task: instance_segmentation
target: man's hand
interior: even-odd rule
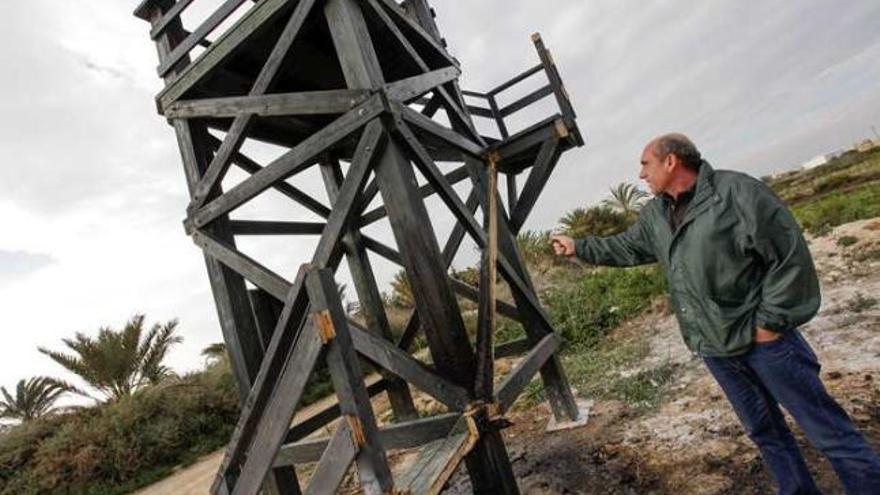
[[[760,344],[774,341],[780,338],[782,334],[761,327],[757,327],[755,337],[755,343]]]
[[[556,255],[570,257],[576,255],[574,240],[570,237],[563,235],[551,235],[550,241]]]

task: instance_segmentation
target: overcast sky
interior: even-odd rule
[[[135,0],[31,0],[24,3],[0,2],[0,116],[0,226],[0,332],[0,384],[8,388],[20,379],[39,374],[67,375],[36,349],[38,345],[61,349],[60,339],[79,331],[93,334],[101,326],[119,327],[135,312],[145,312],[150,323],[178,317],[185,342],[170,355],[170,365],[182,371],[200,366],[199,350],[221,338],[201,255],[181,229],[187,198],[174,133],[156,113],[153,98],[162,85],[155,75],[156,55],[145,23],[132,17]],[[688,132],[714,167],[736,169],[757,175],[792,168],[818,154],[846,146],[871,135],[871,125],[880,126],[880,1],[743,2],[738,0],[697,2],[596,0],[492,1],[436,0],[434,7],[451,52],[463,63],[463,87],[479,91],[490,88],[538,62],[528,35],[539,30],[558,63],[588,145],[564,156],[526,228],[551,229],[566,210],[597,202],[619,181],[637,181],[638,156],[645,141],[664,131]],[[274,259],[267,263],[288,275],[312,254],[307,244],[279,240],[252,246]],[[392,268],[381,266],[380,273],[386,280]]]

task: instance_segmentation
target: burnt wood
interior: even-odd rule
[[[445,413],[433,417],[421,418],[380,428],[378,434],[380,442],[386,451],[419,447],[431,441],[445,437],[461,417],[461,413]],[[319,460],[328,447],[332,439],[327,437],[321,437],[284,445],[276,458],[275,466],[281,466],[313,462]]]
[[[164,110],[164,115],[169,118],[236,117],[247,115],[267,117],[271,116],[333,114],[345,113],[365,101],[371,96],[369,92],[361,90],[330,90],[306,92],[201,99],[193,100],[181,100],[172,104]]]
[[[383,495],[391,490],[394,485],[386,455],[379,441],[378,429],[367,392],[363,382],[363,376],[352,340],[345,314],[341,305],[331,270],[327,269],[320,269],[309,274],[306,281],[313,314],[325,314],[329,324],[332,325],[334,336],[327,347],[326,360],[343,417],[352,417],[354,422],[353,430],[357,430],[357,442],[358,452],[355,459],[361,486],[366,494]]]
[[[319,463],[309,480],[309,484],[304,493],[308,495],[330,494],[335,492],[343,480],[350,466],[358,453],[358,447],[355,443],[352,429],[349,422],[342,420],[318,459]]]
[[[558,350],[561,343],[561,338],[558,334],[550,333],[537,343],[516,367],[499,385],[496,391],[497,401],[503,411],[509,409],[528,383],[553,354]]]
[[[347,231],[342,240],[349,268],[367,325],[368,329],[390,342],[394,340],[384,307],[381,294],[359,230],[352,225]],[[387,391],[395,417],[401,420],[413,419],[418,417],[410,391],[405,381],[393,376],[383,374],[387,382]],[[343,181],[342,170],[337,160],[327,159],[321,165],[322,175],[329,198],[333,204],[338,200],[339,188]]]

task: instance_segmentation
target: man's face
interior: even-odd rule
[[[656,195],[666,191],[672,176],[672,169],[669,156],[662,158],[656,153],[653,141],[647,145],[644,150],[641,157],[641,167],[639,177],[647,183],[651,192]]]

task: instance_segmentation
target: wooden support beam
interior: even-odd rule
[[[473,105],[467,105],[466,108],[468,112],[472,115],[493,119],[494,121],[495,115],[490,108],[481,107]]]
[[[553,90],[551,86],[548,85],[538,89],[519,99],[500,109],[499,113],[501,117],[506,117],[538,101],[547,96],[553,94]]]
[[[515,356],[525,353],[531,350],[532,346],[532,342],[527,338],[518,340],[510,341],[498,344],[495,349],[495,355],[497,359]]]
[[[458,66],[457,60],[449,54],[436,37],[431,35],[423,26],[416,22],[408,16],[396,1],[392,0],[377,0],[395,20],[405,25],[417,36],[425,43],[429,45],[438,55],[445,59],[448,64]]]
[[[296,408],[305,390],[308,380],[321,352],[323,345],[316,328],[312,323],[308,322],[290,352],[287,360],[288,364],[278,382],[276,390],[269,399],[257,425],[248,454],[240,468],[240,473],[237,477],[227,475],[225,481],[230,487],[229,494],[234,495],[257,495],[288,429]]]
[[[561,153],[558,139],[549,139],[542,144],[534,164],[522,191],[512,211],[510,222],[510,227],[514,235],[518,234],[535,205],[559,159]]]
[[[371,237],[364,235],[363,238],[365,247],[371,251],[398,265],[403,266],[403,261],[399,253],[389,246]],[[480,299],[479,289],[449,275],[448,280],[453,290],[459,295],[477,303]],[[518,320],[520,316],[517,309],[504,301],[497,301],[497,306],[498,312],[507,317],[513,319]]]
[[[329,441],[325,443],[325,447],[317,460],[318,464],[309,481],[309,485],[305,491],[305,495],[319,495],[335,493],[337,489],[342,482],[350,466],[354,460],[359,450],[359,446],[355,442],[355,435],[350,424],[357,424],[355,418],[350,421],[341,421]]]
[[[481,439],[481,433],[472,418],[467,416],[462,416],[445,437],[426,444],[422,446],[406,471],[399,476],[398,483],[401,489],[406,493],[413,495],[438,495],[455,472],[465,456],[472,451]],[[511,493],[502,491],[478,492],[478,486],[473,493],[480,493],[504,495]],[[482,475],[491,476],[491,471],[487,471]]]
[[[480,290],[460,280],[450,277],[453,288],[457,294],[470,300],[476,302],[480,302]],[[504,301],[496,301],[496,308],[499,314],[511,319],[519,321],[520,317],[517,308]]]
[[[488,99],[488,95],[484,93],[475,92],[473,91],[463,90],[462,93],[465,97],[466,96],[477,98]]]
[[[191,236],[195,244],[202,248],[205,253],[242,275],[257,286],[279,299],[284,299],[291,287],[291,283],[251,258],[247,256],[205,231],[192,231]]]
[[[543,64],[539,64],[527,70],[511,79],[487,92],[488,96],[493,96],[509,88],[535,74],[539,72],[544,68]]]
[[[258,372],[265,351],[262,329],[258,328],[253,314],[248,311],[250,301],[243,277],[206,254],[205,262],[218,313],[220,326],[230,359],[231,367],[243,403]],[[207,168],[213,147],[210,141],[211,137],[204,125],[193,125],[187,122],[175,122],[173,126],[177,135],[190,194],[191,196],[198,181]],[[295,470],[283,466],[273,470],[264,484],[265,495],[297,495],[301,494]],[[179,17],[166,22],[162,33],[155,39],[160,61],[164,60],[178,42],[186,36]],[[172,2],[146,0],[136,14],[150,21],[152,27],[156,28],[168,12]],[[214,234],[234,245],[234,240],[225,217],[219,219],[211,229]],[[184,66],[190,62],[187,56],[177,65]],[[177,71],[172,71],[166,80],[177,76]]]
[[[351,336],[356,350],[378,366],[393,373],[424,392],[441,402],[452,410],[463,410],[469,401],[469,394],[467,390],[445,379],[411,356],[387,341],[368,332],[349,321]]]
[[[231,220],[230,224],[233,234],[238,235],[320,235],[326,224],[322,223],[306,222],[266,221],[238,220]]]
[[[507,139],[496,144],[492,150],[498,154],[499,161],[503,164],[505,160],[517,157],[520,154],[539,146],[548,140],[555,139],[559,137],[557,122],[562,120],[559,114],[547,118],[534,125],[511,136]]]
[[[248,130],[253,122],[254,114],[250,113],[244,113],[236,116],[216,154],[196,187],[189,210],[194,210],[202,206],[209,199],[211,191],[218,186],[228,170],[231,163],[231,156],[239,150],[245,139]],[[316,0],[300,0],[297,5],[259,73],[250,90],[248,96],[253,97],[263,95],[274,81],[288,52],[304,23]],[[240,4],[242,0],[228,0],[221,10],[230,3]]]
[[[416,302],[434,362],[439,372],[456,384],[470,390],[473,376],[473,355],[455,298],[446,280],[446,271],[440,260],[440,254],[423,201],[417,195],[415,175],[410,164],[394,141],[390,140],[375,171],[379,188],[386,206],[400,253],[416,292]],[[337,53],[341,53],[342,68],[349,88],[376,88],[384,85],[381,68],[368,33],[362,13],[353,0],[328,0],[325,10]],[[412,23],[394,2],[380,0],[385,8],[407,23]]]
[[[510,287],[528,337],[535,344],[547,335],[553,333],[553,328],[548,316],[541,306],[536,296],[524,263],[518,252],[516,240],[509,227],[510,221],[502,210],[499,221],[499,266]],[[541,373],[549,403],[557,420],[577,420],[579,412],[563,368],[558,358],[554,354],[541,369]],[[479,188],[485,179],[485,168],[478,162],[470,162],[475,189]],[[486,201],[484,195],[480,202]]]
[[[457,413],[446,413],[431,417],[421,418],[380,428],[378,434],[379,440],[386,452],[397,449],[406,449],[418,447],[428,442],[446,437],[455,424],[459,421],[462,415]],[[322,454],[326,452],[332,439],[327,437],[309,439],[296,443],[284,445],[281,449],[276,459],[275,466],[280,466],[313,462],[321,458]]]
[[[355,225],[348,228],[342,240],[349,268],[367,326],[372,331],[388,342],[393,342],[393,335],[386,314],[381,294],[359,230]],[[392,375],[383,374],[387,382],[387,390],[393,413],[398,420],[405,420],[418,417],[418,412],[415,408],[411,394],[406,382]],[[329,198],[334,205],[339,196],[339,188],[343,181],[341,168],[337,160],[327,159],[321,165],[322,175]]]
[[[173,103],[164,110],[164,115],[168,118],[200,118],[209,117],[218,118],[239,117],[248,115],[266,117],[273,116],[339,114],[347,112],[366,101],[371,95],[367,90],[330,90],[290,93],[268,94],[188,100],[180,100]]]
[[[338,418],[341,414],[338,403],[338,400],[301,420],[292,426],[285,439],[285,444],[297,442],[305,438]],[[367,379],[367,393],[371,398],[385,391],[387,382],[381,378],[372,382]]]
[[[157,95],[157,101],[160,108],[164,108],[184,95],[206,76],[218,69],[227,58],[243,43],[267,23],[275,19],[289,4],[289,0],[260,0],[241,17],[234,25],[224,33],[192,63],[181,69],[177,75],[167,83],[166,87]]]
[[[272,162],[263,169],[195,212],[192,216],[193,223],[197,226],[203,226],[219,216],[229,212],[285,178],[297,173],[312,165],[317,156],[356,131],[383,111],[379,98],[375,96],[363,104],[340,117],[327,126]]]
[[[515,212],[518,200],[517,182],[516,178],[517,174],[512,172],[506,175],[507,180],[506,184],[507,186],[507,190],[508,206],[507,210],[511,212]],[[518,229],[513,229],[516,234],[518,231]]]
[[[466,154],[477,159],[481,159],[485,151],[483,147],[466,138],[460,134],[426,117],[422,114],[400,104],[392,104],[393,108],[398,111],[402,119],[425,132],[440,139]]]
[[[161,19],[154,23],[151,29],[150,34],[151,39],[156,40],[173,22],[178,20],[181,13],[191,4],[193,0],[181,0],[176,3],[162,15]]]
[[[159,77],[164,77],[179,63],[186,57],[193,48],[211,32],[231,15],[245,0],[227,0],[215,11],[190,35],[172,50],[158,66],[157,70]]]
[[[321,217],[326,219],[330,214],[330,209],[317,200],[293,185],[282,181],[275,184],[271,187]],[[233,163],[245,171],[251,174],[256,174],[265,168],[250,158],[239,151],[232,156]],[[209,135],[209,138],[215,150],[220,145],[220,141],[216,138]]]
[[[326,361],[343,416],[354,417],[353,429],[356,434],[358,451],[355,461],[361,485],[366,495],[384,495],[393,489],[393,480],[385,453],[378,439],[378,429],[368,396],[345,314],[338,296],[336,285],[330,269],[323,269],[311,272],[306,281],[313,312],[326,314],[334,329],[335,338],[329,343],[326,354]]]
[[[432,96],[428,101],[423,108],[420,113],[425,116],[429,118],[433,117],[436,113],[442,106],[442,99],[438,93],[434,92]]]
[[[241,462],[267,409],[267,405],[276,393],[276,387],[287,371],[288,350],[292,348],[302,328],[308,303],[304,286],[306,271],[301,269],[285,300],[285,305],[247,400],[243,405],[242,412],[220,468],[221,477],[215,485],[214,493],[219,490],[227,473]],[[340,190],[335,208],[331,214],[312,259],[311,267],[333,267],[340,260],[342,251],[339,247],[339,242],[352,217],[357,195],[362,189],[370,170],[374,155],[381,147],[383,128],[379,121],[368,124],[358,144],[349,173]]]
[[[362,215],[359,225],[362,228],[386,217],[387,213],[385,206],[380,206]],[[452,186],[469,178],[467,166],[461,166],[443,176]],[[423,199],[428,197],[436,192],[432,184],[425,184],[419,188],[419,193]]]
[[[492,115],[492,117],[495,121],[498,128],[502,140],[505,140],[509,138],[509,132],[503,117],[500,113],[496,97],[493,95],[487,96],[487,97],[487,98]]]
[[[555,333],[550,333],[540,340],[511,373],[506,376],[496,389],[495,394],[502,411],[507,411],[535,375],[560,347],[562,339]]]
[[[545,46],[539,33],[533,33],[532,39],[541,62],[542,66],[546,72],[558,104],[562,112],[564,120],[569,127],[574,127],[574,121],[576,114],[565,89],[557,67],[549,51]]]
[[[386,85],[386,93],[389,98],[397,101],[406,102],[411,101],[412,99],[420,97],[441,85],[456,79],[460,74],[460,70],[454,66],[451,66],[422,74],[391,83]]]
[[[484,212],[484,223],[487,232],[488,240],[481,257],[478,317],[478,325],[476,338],[477,372],[475,383],[474,396],[480,400],[491,401],[493,397],[494,365],[494,355],[493,338],[497,325],[496,319],[498,235],[498,204],[496,200],[497,192],[497,164],[490,158],[486,172],[488,177],[484,193],[487,197],[488,206]]]

